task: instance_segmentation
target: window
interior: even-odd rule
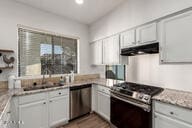
[[[20,28],[19,28],[18,34],[19,32],[19,76],[38,75],[47,74],[51,72],[53,74],[62,74],[69,73],[73,70],[76,74],[78,66],[77,61],[77,39],[74,39],[63,37],[47,34]]]
[[[121,80],[125,80],[125,65],[107,65],[106,68],[106,78],[111,79]]]

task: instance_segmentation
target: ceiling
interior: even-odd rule
[[[84,4],[82,5],[80,5],[76,4],[75,0],[13,0],[19,2],[20,2],[33,7],[49,12],[54,13],[54,14],[70,18],[71,19],[78,21],[85,24],[90,24],[97,20],[111,11],[119,5],[124,1],[127,1],[125,0],[84,0]]]

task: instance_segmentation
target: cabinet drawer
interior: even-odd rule
[[[38,101],[45,100],[46,98],[46,93],[39,93],[35,94],[29,95],[19,97],[19,104],[24,104],[33,102]]]
[[[69,89],[62,89],[58,90],[49,92],[49,98],[51,98],[65,95],[69,95]]]
[[[155,108],[155,112],[157,112],[168,116],[173,118],[178,119],[185,122],[192,124],[192,112],[191,110],[182,108],[172,105],[159,102],[155,102],[154,104]]]
[[[106,87],[98,85],[97,88],[98,91],[105,93],[109,95],[110,95],[110,89]]]

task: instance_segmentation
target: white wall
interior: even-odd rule
[[[94,68],[90,66],[90,53],[88,39],[89,34],[88,31],[88,26],[84,25],[68,19],[45,12],[41,11],[37,9],[7,0],[0,0],[0,49],[12,49],[15,51],[15,55],[17,58],[17,50],[18,42],[17,29],[18,31],[17,24],[19,24],[40,29],[57,33],[71,36],[80,37],[80,73],[83,74],[89,73],[93,73],[99,69],[95,68]],[[2,74],[0,74],[0,81],[6,80],[8,74],[13,73],[17,74],[17,66],[15,63],[13,71],[6,71]],[[2,65],[2,61],[0,61],[0,65]]]
[[[90,27],[90,41],[98,40],[105,37],[122,31],[130,28],[150,21],[172,13],[192,6],[192,0],[128,0],[120,6],[115,10],[94,23]],[[159,54],[154,55],[143,55],[134,57],[130,57],[130,61],[127,67],[127,81],[149,84],[155,85],[167,88],[177,89],[181,90],[192,91],[192,65],[159,65]]]

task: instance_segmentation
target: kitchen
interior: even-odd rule
[[[104,1],[100,0],[60,0],[56,1],[36,0],[0,0],[0,24],[1,28],[0,33],[0,108],[1,128],[7,128],[71,128],[75,127],[84,128],[100,128],[104,127],[133,128],[192,128],[192,85],[191,45],[192,21],[192,0],[123,0],[108,0]]]

